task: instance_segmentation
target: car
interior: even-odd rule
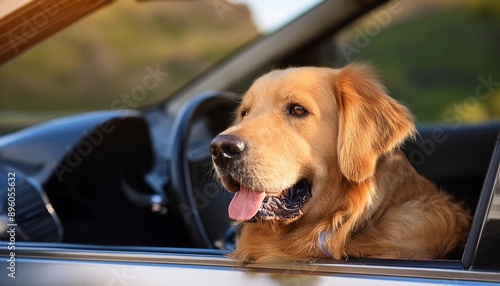
[[[143,104],[144,94],[178,75],[159,64],[149,64],[139,71],[139,79],[127,93],[108,98],[108,108],[39,119],[37,123],[14,124],[19,118],[4,110],[0,140],[0,284],[5,285],[253,285],[358,285],[363,283],[375,285],[498,285],[500,281],[500,152],[499,135],[500,127],[498,49],[500,11],[498,1],[438,1],[372,0],[366,1],[331,0],[313,1],[288,15],[286,19],[231,50],[209,68],[196,68],[197,73],[181,87],[156,103]],[[210,141],[230,124],[239,96],[258,75],[275,68],[309,65],[339,67],[350,61],[372,61],[379,69],[391,95],[409,106],[419,123],[417,139],[402,147],[417,171],[451,193],[472,211],[473,219],[466,245],[444,260],[360,259],[244,264],[226,257],[235,246],[235,226],[226,214],[231,194],[223,189],[213,176],[209,149]],[[1,2],[0,24],[3,43],[0,47],[0,61],[7,70],[45,43],[39,43],[84,16],[91,17],[115,5],[112,1],[45,1]],[[189,3],[211,8],[212,15],[221,21],[240,5],[247,4],[257,16],[270,10],[271,6],[258,6],[258,1],[230,2],[218,0]],[[286,13],[284,8],[297,3],[285,1],[270,18]],[[0,75],[0,87],[10,82],[1,80],[11,74],[15,80],[24,75],[6,72]],[[9,105],[12,91],[0,88],[1,98]],[[159,4],[173,9],[184,4],[164,2]],[[64,88],[69,79],[62,77],[55,81]],[[153,53],[153,47],[140,42],[146,52]],[[99,78],[88,72],[84,75],[101,83]],[[194,37],[200,31],[191,29],[189,35]],[[202,17],[198,13],[184,17]],[[176,33],[162,26],[169,33]]]

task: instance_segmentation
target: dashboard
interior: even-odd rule
[[[183,247],[225,248],[226,233],[230,223],[225,210],[230,200],[229,194],[222,189],[211,174],[211,158],[208,148],[213,137],[229,125],[236,102],[234,94],[210,92],[189,103],[175,115],[170,115],[159,108],[144,111],[126,110],[93,112],[57,119],[0,137],[0,167],[3,171],[15,173],[17,182],[16,219],[21,241],[47,241],[86,244]],[[0,212],[0,230],[7,229],[9,215],[6,209]],[[29,235],[38,232],[40,224],[45,225],[44,235]],[[1,200],[7,202],[7,192],[2,192]],[[8,234],[4,231],[0,236],[5,239]],[[7,189],[8,185],[1,185],[2,189]]]

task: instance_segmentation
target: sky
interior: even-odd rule
[[[261,31],[265,33],[270,33],[278,29],[292,19],[302,14],[302,11],[306,10],[313,6],[324,1],[320,0],[232,0],[233,3],[242,3],[247,5],[251,9],[254,22]]]

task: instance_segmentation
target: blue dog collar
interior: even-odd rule
[[[318,246],[321,251],[329,258],[333,258],[332,254],[329,251],[326,242],[326,238],[332,236],[332,231],[322,231],[318,236]]]

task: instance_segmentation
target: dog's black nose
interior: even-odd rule
[[[232,135],[218,135],[212,140],[210,147],[210,153],[212,154],[214,162],[218,165],[226,165],[228,161],[240,155],[244,150],[246,146],[245,142],[237,137]]]

